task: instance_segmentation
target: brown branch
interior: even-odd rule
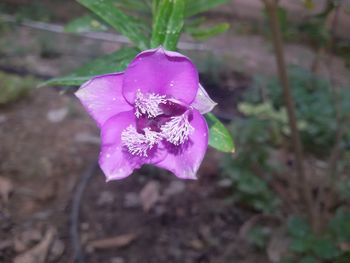
[[[278,13],[278,5],[276,0],[263,0],[267,12],[269,17],[269,21],[272,33],[272,39],[274,47],[279,79],[282,87],[284,102],[286,106],[291,134],[291,138],[294,150],[297,178],[296,185],[300,185],[300,194],[305,203],[311,224],[312,224],[314,229],[318,229],[318,217],[314,208],[312,194],[303,166],[303,153],[302,146],[296,120],[294,101],[290,90],[284,54],[282,36],[277,11]]]

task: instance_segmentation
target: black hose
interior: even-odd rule
[[[79,221],[80,207],[83,194],[87,185],[89,181],[98,170],[98,165],[97,161],[93,161],[80,177],[75,188],[75,189],[72,201],[72,205],[70,215],[70,233],[69,231],[73,251],[74,253],[74,262],[79,263],[85,263],[84,255],[80,241],[79,225]]]

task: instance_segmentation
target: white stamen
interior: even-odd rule
[[[194,129],[190,124],[188,120],[188,114],[184,114],[182,115],[173,117],[160,128],[163,136],[167,141],[175,145],[179,145],[183,143],[188,139],[189,135],[193,133]]]
[[[145,134],[139,133],[137,131],[132,125],[130,125],[122,132],[121,137],[122,142],[123,146],[127,147],[128,150],[131,154],[146,157],[148,156],[148,151],[161,140],[161,135],[157,132],[150,130],[150,128],[145,128],[144,130]]]
[[[142,94],[140,90],[137,90],[135,103],[135,107],[136,111],[135,114],[138,119],[142,114],[147,114],[147,117],[150,118],[155,117],[161,114],[162,114],[162,110],[159,108],[159,104],[163,104],[166,103],[166,96],[164,95],[160,95],[153,93]]]

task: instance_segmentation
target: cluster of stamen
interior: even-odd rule
[[[136,128],[131,125],[130,125],[122,132],[121,137],[122,142],[123,146],[127,147],[128,150],[131,154],[146,157],[149,150],[161,140],[161,136],[157,132],[153,131],[150,130],[150,128],[146,128],[142,131],[145,133],[139,133],[136,129]]]
[[[143,128],[142,130],[138,130],[130,124],[122,133],[121,136],[122,145],[126,147],[131,154],[143,157],[147,157],[150,150],[163,139],[172,144],[178,146],[186,142],[194,130],[189,121],[189,112],[187,109],[181,114],[174,116],[165,115],[161,116],[164,113],[160,106],[162,104],[166,104],[167,102],[166,96],[151,93],[143,94],[139,89],[136,94],[135,105],[135,115],[138,119],[143,116],[150,120],[158,122],[156,116],[160,116],[163,120],[156,130],[149,127]]]
[[[175,145],[179,145],[184,143],[188,138],[190,134],[194,131],[194,129],[190,124],[188,120],[188,114],[185,113],[185,114],[178,116],[171,117],[170,120],[163,125],[161,127],[161,134],[162,132],[164,138],[169,142]]]
[[[148,118],[153,118],[161,114],[162,112],[159,107],[160,104],[164,104],[166,101],[166,96],[164,95],[159,95],[154,93],[142,94],[140,90],[137,90],[136,94],[135,105],[135,114],[137,118],[141,117],[143,115],[147,115]]]

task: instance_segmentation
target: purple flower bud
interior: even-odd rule
[[[180,178],[189,179],[196,179],[196,174],[205,154],[208,144],[208,127],[202,114],[209,112],[216,105],[209,97],[205,90],[199,83],[197,70],[193,63],[186,57],[176,52],[166,51],[161,47],[156,49],[145,51],[136,56],[124,72],[99,76],[92,79],[81,86],[76,95],[101,129],[102,145],[99,160],[100,166],[106,176],[108,181],[127,177],[136,169],[145,164],[152,164],[170,171]]]

